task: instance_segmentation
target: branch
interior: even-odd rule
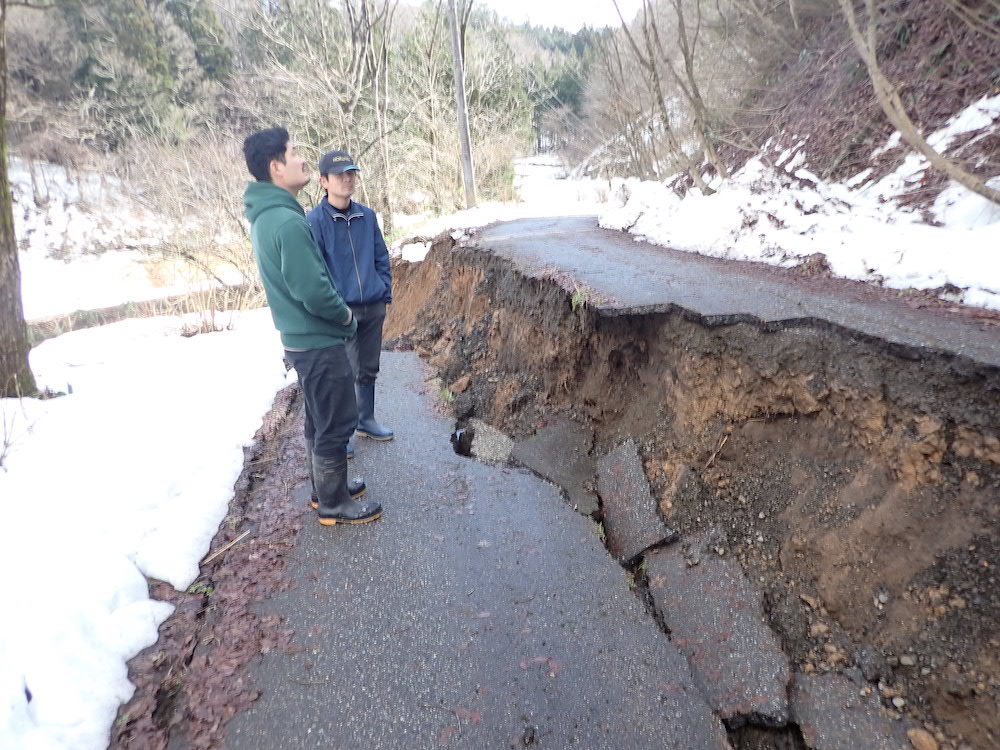
[[[932,166],[971,191],[995,203],[1000,204],[1000,190],[989,187],[982,178],[973,175],[934,149],[923,136],[908,114],[897,89],[882,72],[877,59],[877,22],[875,13],[874,0],[865,0],[867,23],[863,33],[852,0],[837,0],[846,19],[856,48],[866,66],[877,99],[887,117],[908,144],[926,158]]]

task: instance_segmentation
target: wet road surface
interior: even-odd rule
[[[485,465],[456,455],[447,440],[453,424],[436,409],[436,390],[424,382],[431,374],[413,353],[384,353],[378,386],[380,418],[397,432],[393,443],[360,442],[351,473],[363,473],[371,496],[385,504],[385,516],[376,523],[355,527],[325,527],[310,522],[300,534],[291,567],[295,588],[269,601],[264,610],[286,616],[304,650],[298,654],[268,653],[252,670],[262,698],[229,724],[227,748],[313,748],[352,750],[386,748],[671,748],[693,750],[729,748],[725,731],[695,687],[686,661],[630,590],[625,572],[603,548],[590,520],[573,511],[555,487],[524,471]]]

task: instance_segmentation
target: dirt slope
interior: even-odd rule
[[[995,571],[1000,562],[1000,374],[994,369],[940,354],[907,358],[897,349],[815,326],[768,332],[748,324],[707,327],[695,316],[678,313],[602,316],[586,305],[576,305],[558,284],[521,276],[505,261],[442,237],[424,262],[396,267],[397,292],[385,335],[403,349],[413,347],[439,369],[446,385],[470,375],[453,402],[459,420],[477,416],[522,437],[558,411],[595,428],[595,455],[604,455],[627,436],[636,438],[667,524],[686,534],[717,525],[725,531],[727,549],[764,590],[769,616],[796,668],[807,673],[859,669],[890,712],[903,712],[923,722],[948,747],[994,748],[1000,745],[1000,662],[1000,594]]]

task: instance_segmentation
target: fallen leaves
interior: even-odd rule
[[[455,726],[447,726],[441,728],[438,733],[437,742],[438,746],[445,746],[449,744],[451,740],[460,730],[460,728]]]
[[[519,665],[521,669],[527,671],[533,665],[545,665],[545,672],[549,678],[556,678],[562,669],[560,664],[550,657],[542,656],[536,656],[529,660],[522,661]]]

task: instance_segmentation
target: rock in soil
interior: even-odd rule
[[[497,464],[506,463],[509,459],[513,446],[513,441],[501,431],[478,419],[471,419],[470,424],[473,434],[471,449],[471,455],[483,462]]]
[[[938,750],[939,746],[938,743],[932,735],[924,729],[916,728],[912,728],[907,733],[907,737],[915,750]]]

